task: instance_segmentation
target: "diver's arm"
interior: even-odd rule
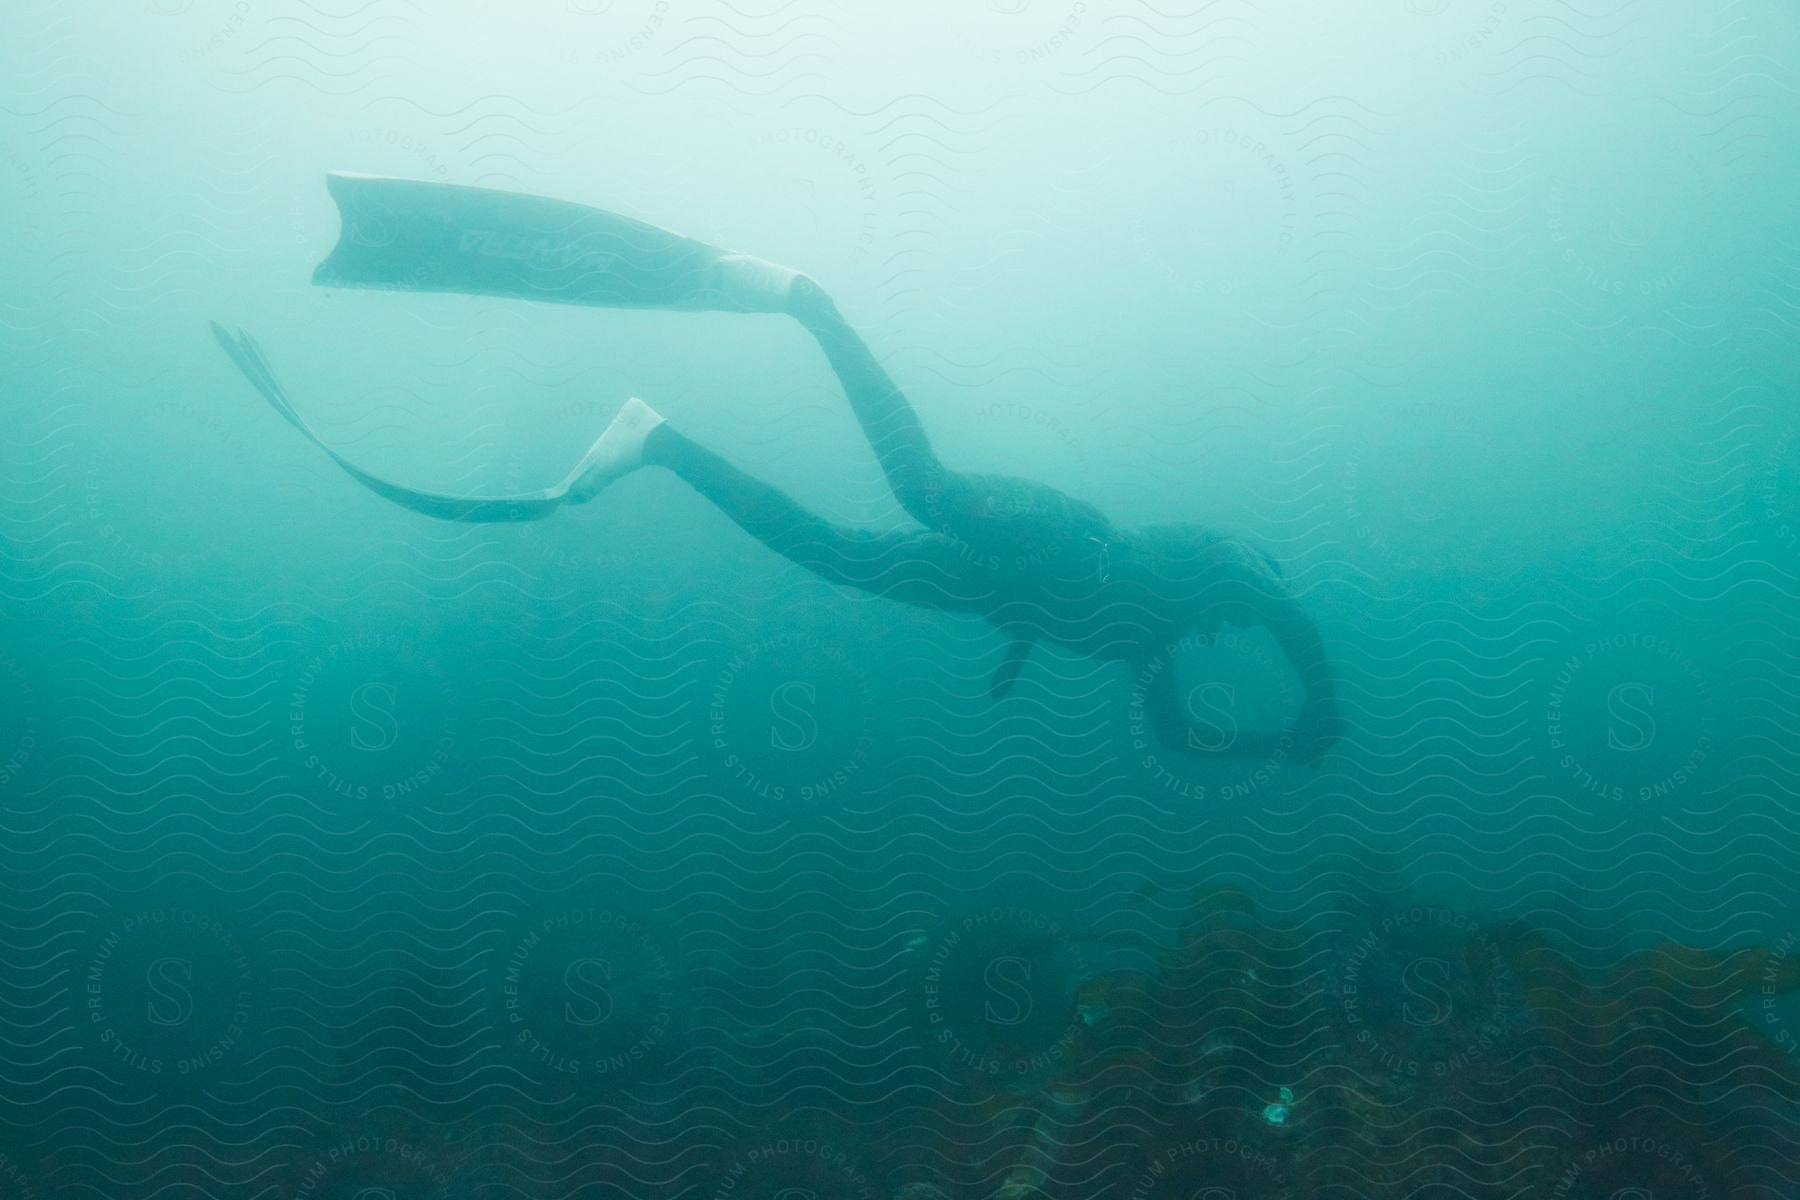
[[[1342,736],[1343,723],[1337,695],[1337,676],[1317,625],[1302,606],[1283,590],[1267,589],[1255,602],[1256,618],[1270,630],[1301,681],[1306,695],[1292,732],[1294,759],[1308,765],[1316,765],[1323,757],[1330,743]]]
[[[1218,730],[1200,730],[1190,723],[1182,708],[1172,670],[1163,670],[1150,684],[1145,698],[1146,716],[1163,747],[1203,757],[1243,757],[1287,759],[1309,766],[1318,765],[1330,744],[1342,735],[1342,719],[1338,708],[1336,676],[1316,623],[1273,576],[1264,576],[1248,594],[1240,593],[1228,619],[1234,624],[1261,624],[1268,628],[1301,681],[1306,695],[1293,725],[1281,731],[1233,731],[1231,738],[1221,741]]]
[[[859,410],[864,403],[878,405],[884,410],[892,406],[905,407],[906,402],[897,385],[877,360],[869,347],[843,316],[828,293],[808,276],[799,276],[793,281],[787,300],[787,311],[811,333],[822,349],[853,403]]]

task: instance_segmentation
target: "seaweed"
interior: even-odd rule
[[[1093,974],[1070,997],[1083,1033],[1057,1076],[1010,1112],[1016,1153],[995,1194],[1093,1195],[1097,1187],[1132,1200],[1185,1200],[1197,1194],[1307,1197],[1438,1194],[1484,1197],[1744,1197],[1792,1191],[1756,1136],[1771,1112],[1800,1100],[1800,1077],[1787,1050],[1752,1021],[1750,1000],[1800,991],[1800,962],[1772,947],[1717,949],[1662,944],[1598,964],[1520,920],[1470,918],[1407,893],[1365,898],[1355,919],[1336,923],[1271,914],[1240,890],[1197,891],[1171,939],[1145,943],[1149,964]]]

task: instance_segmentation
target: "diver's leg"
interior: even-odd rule
[[[1089,543],[1110,541],[1110,525],[1100,511],[1046,484],[1004,476],[950,471],[939,461],[911,404],[826,293],[809,277],[797,276],[789,292],[789,312],[811,332],[827,356],[897,498],[912,517],[928,527],[951,534],[984,551],[1008,557],[1037,555],[1048,548],[1081,556]]]
[[[956,546],[935,534],[866,531],[842,528],[809,511],[776,488],[742,471],[663,422],[652,430],[644,445],[643,462],[668,468],[716,506],[727,517],[767,547],[822,578],[869,593],[936,610],[981,613],[991,608],[992,588],[968,575]]]
[[[806,509],[779,490],[743,472],[709,450],[679,433],[643,401],[632,397],[598,439],[568,488],[569,499],[579,503],[593,498],[610,483],[644,465],[661,466],[674,472],[750,535],[784,557],[826,579],[870,593],[941,610],[985,612],[992,590],[967,578],[955,545],[935,535],[873,532],[840,528]]]
[[[913,518],[934,529],[942,526],[946,473],[909,401],[836,307],[830,296],[809,277],[801,276],[792,281],[787,310],[814,336],[841,382],[852,409],[897,499]]]

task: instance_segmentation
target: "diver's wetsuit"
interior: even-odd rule
[[[997,697],[1012,687],[1034,642],[1052,640],[1084,655],[1127,662],[1143,680],[1147,716],[1161,742],[1201,754],[1182,715],[1168,649],[1189,631],[1213,632],[1223,623],[1269,626],[1301,678],[1308,696],[1295,732],[1244,734],[1216,753],[1259,756],[1286,753],[1314,763],[1338,732],[1335,681],[1315,625],[1290,597],[1268,559],[1243,542],[1186,525],[1118,531],[1098,509],[1043,484],[1006,476],[952,472],[940,463],[910,404],[825,293],[804,276],[794,283],[788,310],[814,335],[831,363],[896,497],[924,531],[880,533],[837,527],[663,423],[648,434],[643,461],[671,469],[763,544],[826,579],[922,607],[981,615],[1013,638],[991,688]]]
[[[1106,572],[1108,549],[1116,534],[1101,511],[1043,484],[1013,477],[949,471],[939,460],[909,402],[826,295],[803,276],[795,284],[794,313],[823,347],[898,501],[928,532],[880,534],[837,527],[662,424],[645,443],[645,462],[671,468],[750,533],[791,560],[837,582],[931,607],[986,614],[1005,599],[1025,600],[1048,586],[1058,592],[1088,593]]]
[[[642,434],[641,463],[667,466],[768,547],[829,580],[927,608],[980,615],[1012,638],[992,684],[993,695],[1004,695],[1018,677],[1033,644],[1049,640],[1088,657],[1125,662],[1136,674],[1146,721],[1165,747],[1203,754],[1282,756],[1315,763],[1339,730],[1334,673],[1316,626],[1289,594],[1272,562],[1245,542],[1195,526],[1175,524],[1118,530],[1096,509],[1043,484],[1006,476],[953,472],[940,463],[907,400],[816,283],[800,276],[787,292],[787,311],[807,327],[825,351],[900,503],[925,530],[882,533],[841,528],[804,509],[778,490],[744,473],[662,422]],[[1197,740],[1178,699],[1171,653],[1186,634],[1212,634],[1224,623],[1267,626],[1300,677],[1307,693],[1295,728],[1282,733],[1239,733],[1224,746]],[[481,523],[543,520],[579,496],[566,486],[513,497],[478,499],[429,493],[397,485],[365,471],[320,440],[291,402],[253,338],[213,326],[219,343],[270,405],[355,478],[382,497],[438,519]]]
[[[790,312],[813,334],[828,358],[898,501],[922,525],[960,540],[974,553],[978,565],[1000,573],[1008,568],[1053,565],[1052,577],[1103,573],[1104,548],[1115,536],[1110,522],[1100,510],[1041,483],[1008,476],[953,472],[941,465],[910,403],[826,294],[808,277],[800,276],[790,290]]]

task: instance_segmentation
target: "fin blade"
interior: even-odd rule
[[[723,306],[710,270],[725,250],[616,213],[546,197],[438,182],[331,173],[326,182],[342,218],[338,243],[313,272],[315,285],[415,292],[442,292],[604,307],[698,309]]]
[[[506,497],[466,498],[426,492],[399,485],[366,471],[325,443],[298,413],[254,338],[240,330],[235,336],[216,322],[209,323],[216,339],[247,380],[274,409],[337,464],[347,474],[374,493],[407,508],[438,519],[477,523],[510,523],[545,519],[562,505],[561,493],[548,489]]]

